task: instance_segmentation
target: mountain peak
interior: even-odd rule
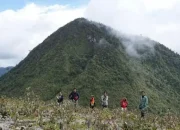
[[[90,21],[88,19],[81,17],[82,18],[78,18],[72,21],[82,22],[85,22]]]

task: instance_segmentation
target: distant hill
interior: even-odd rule
[[[0,67],[0,77],[12,69],[14,67]]]
[[[139,98],[139,90],[145,90],[149,98],[149,110],[155,112],[164,112],[169,108],[176,112],[180,112],[180,56],[161,44],[150,39],[139,36],[128,36],[115,31],[109,27],[95,22],[89,21],[83,18],[79,18],[62,27],[48,37],[39,45],[32,50],[29,55],[14,68],[11,71],[0,78],[0,95],[3,95],[19,97],[26,94],[26,88],[29,88],[42,98],[44,100],[48,100],[54,98],[59,91],[62,91],[67,98],[69,92],[75,87],[77,88],[80,95],[80,104],[88,106],[90,94],[94,94],[98,105],[100,105],[100,95],[106,90],[109,96],[109,104],[111,108],[115,107],[119,107],[119,100],[123,97],[127,97],[130,109],[138,108]]]

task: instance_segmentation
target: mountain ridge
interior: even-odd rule
[[[14,67],[10,66],[8,67],[0,67],[0,77],[9,71]]]

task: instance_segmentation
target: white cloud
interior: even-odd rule
[[[81,17],[85,17],[92,20],[103,23],[110,26],[119,31],[126,33],[146,36],[151,38],[167,46],[173,50],[180,53],[180,46],[179,42],[180,40],[179,36],[180,32],[180,0],[90,0],[89,4],[85,7],[71,8],[73,7],[59,5],[45,6],[41,6],[34,4],[29,4],[21,9],[17,10],[7,10],[0,13],[0,67],[2,66],[15,65],[26,56],[29,52],[31,50],[40,43],[50,34],[60,27],[71,21],[76,18]]]
[[[89,19],[97,21],[108,25],[120,31],[125,33],[138,35],[142,34],[144,36],[149,37],[167,46],[173,50],[180,53],[180,43],[179,45],[180,40],[179,36],[180,32],[180,7],[179,9],[180,4],[180,0],[97,0],[91,0],[85,13],[85,17]]]
[[[84,7],[76,8],[71,8],[67,6],[56,5],[50,6],[39,6],[32,3],[27,5],[23,8],[19,10],[8,10],[1,12],[0,13],[0,63],[0,67],[3,66],[9,66],[14,65],[16,64],[26,56],[29,52],[29,50],[31,50],[40,43],[49,35],[57,29],[62,26],[76,18],[81,17],[82,17],[85,9]]]
[[[171,8],[176,4],[177,0],[142,0],[143,3],[147,11],[151,11],[165,9],[170,9]]]

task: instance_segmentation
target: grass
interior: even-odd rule
[[[109,109],[95,108],[94,111],[87,107],[78,106],[77,109],[74,109],[74,105],[71,101],[65,100],[63,104],[59,106],[56,101],[51,101],[45,102],[36,98],[32,100],[23,99],[11,98],[0,98],[0,113],[6,118],[10,118],[13,122],[9,129],[15,129],[23,127],[28,130],[33,129],[37,129],[37,128],[45,130],[60,130],[58,129],[67,130],[86,130],[84,129],[93,130],[118,130],[120,129],[127,130],[180,130],[180,117],[169,112],[162,115],[155,115],[148,113],[145,119],[140,119],[140,112],[137,110],[122,112],[119,108],[113,109]]]

